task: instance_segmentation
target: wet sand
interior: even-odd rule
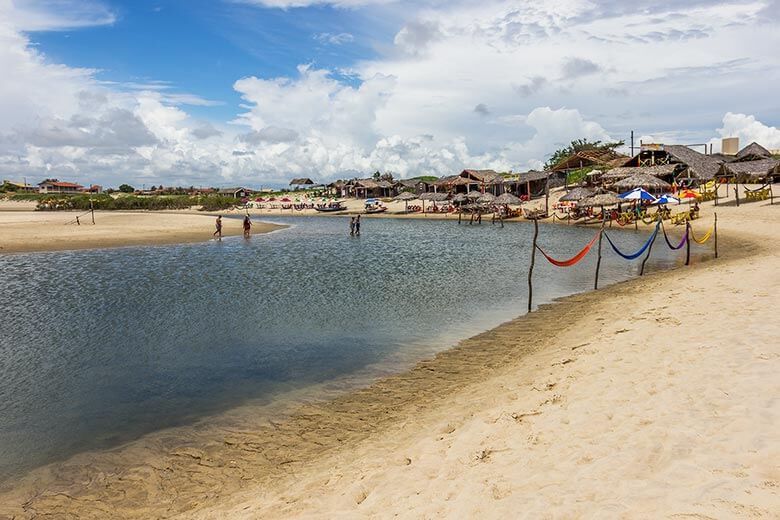
[[[595,292],[572,296],[465,341],[406,372],[330,400],[307,403],[287,417],[268,420],[249,407],[187,427],[158,432],[111,451],[83,454],[35,471],[0,496],[0,514],[13,518],[362,518],[366,517],[611,518],[775,518],[780,506],[780,346],[777,323],[779,207],[754,203],[718,208],[720,259],[677,270],[653,274]],[[700,237],[710,225],[706,217],[692,224]]]
[[[121,212],[117,211],[95,212],[95,226],[90,215],[80,216],[80,225],[75,224],[75,217],[84,212],[47,212],[21,211],[13,202],[4,205],[14,209],[0,211],[0,253],[67,250],[142,245],[157,245],[181,243],[201,242],[213,239],[212,234],[215,230],[215,216],[194,213],[184,214],[161,212]],[[242,234],[241,220],[226,217],[223,221],[223,236],[234,236]],[[253,222],[252,233],[264,233],[285,227],[267,223]]]

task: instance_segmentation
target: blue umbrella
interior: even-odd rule
[[[653,195],[642,188],[638,187],[630,191],[620,194],[619,197],[624,200],[636,200],[655,201],[656,199]]]
[[[670,194],[664,194],[655,201],[654,204],[665,204],[678,203],[681,201]]]

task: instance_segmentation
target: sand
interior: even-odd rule
[[[248,413],[154,434],[109,452],[83,454],[36,471],[0,497],[0,517],[142,518],[778,518],[780,495],[780,354],[777,323],[779,206],[752,204],[718,207],[720,259],[672,271],[653,274],[595,292],[572,296],[465,341],[410,370],[331,400],[304,405],[291,417],[269,421]],[[697,235],[704,235],[709,223],[706,218],[693,223]]]
[[[16,203],[4,203],[0,208],[0,253],[64,250],[139,245],[155,245],[194,242],[210,240],[215,229],[215,216],[194,213],[182,214],[163,212],[120,212],[114,211],[96,212],[94,226],[89,215],[81,216],[79,226],[73,220],[84,212],[38,212],[20,209]],[[242,235],[241,220],[226,217],[223,221],[223,236]],[[267,223],[253,222],[252,233],[263,233],[285,227]]]

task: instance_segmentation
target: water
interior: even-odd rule
[[[343,218],[276,219],[292,228],[266,235],[197,244],[12,255],[0,255],[2,277],[0,335],[0,480],[80,451],[110,447],[160,428],[177,425],[254,400],[271,399],[275,393],[355,374],[407,353],[411,357],[429,354],[521,314],[525,308],[532,225],[460,226],[451,221],[364,220],[362,237],[349,238]],[[592,254],[573,269],[557,269],[537,255],[534,290],[537,303],[591,288],[596,256]],[[540,243],[561,258],[570,256],[592,237],[595,230],[561,226],[540,226]],[[600,278],[606,284],[637,275],[639,261],[625,263],[606,249]],[[656,244],[648,271],[678,265],[682,256]],[[647,234],[613,233],[625,250],[638,249]]]

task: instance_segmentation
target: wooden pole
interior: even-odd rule
[[[648,250],[647,254],[643,260],[641,265],[640,272],[640,276],[643,276],[644,271],[646,262],[647,262],[650,256],[653,245],[655,241],[655,238],[657,238],[657,233],[656,236],[651,243],[648,248]],[[659,228],[656,228],[656,232],[657,230]],[[660,217],[659,215],[659,219],[660,221]]]
[[[691,239],[690,230],[691,232],[690,222],[686,222],[686,237],[687,235],[686,244],[686,259],[685,264],[687,267],[690,263],[690,245]]]
[[[714,245],[715,257],[717,260],[718,256],[718,246],[717,219],[717,213],[715,213],[714,216]]]
[[[594,286],[594,290],[598,290],[598,284],[600,267],[602,256],[602,242],[604,231],[605,223],[604,216],[602,210],[602,224],[599,236],[598,249],[598,254],[596,268]]]
[[[93,202],[91,198],[90,199],[90,208],[91,214],[92,224],[95,225],[94,210]]]
[[[734,188],[736,200],[736,206],[739,207],[739,200],[738,185],[736,181],[735,184]]]
[[[715,195],[714,202],[714,206],[717,206],[718,204],[718,193],[719,183],[717,179],[716,178],[715,185],[714,193]]]
[[[533,295],[532,277],[535,261],[535,253],[537,245],[538,231],[538,220],[534,218],[534,233],[532,243],[532,250],[531,259],[528,277],[528,312],[530,313],[532,309],[532,293]]]
[[[545,215],[549,215],[549,175],[546,180],[545,189]]]

